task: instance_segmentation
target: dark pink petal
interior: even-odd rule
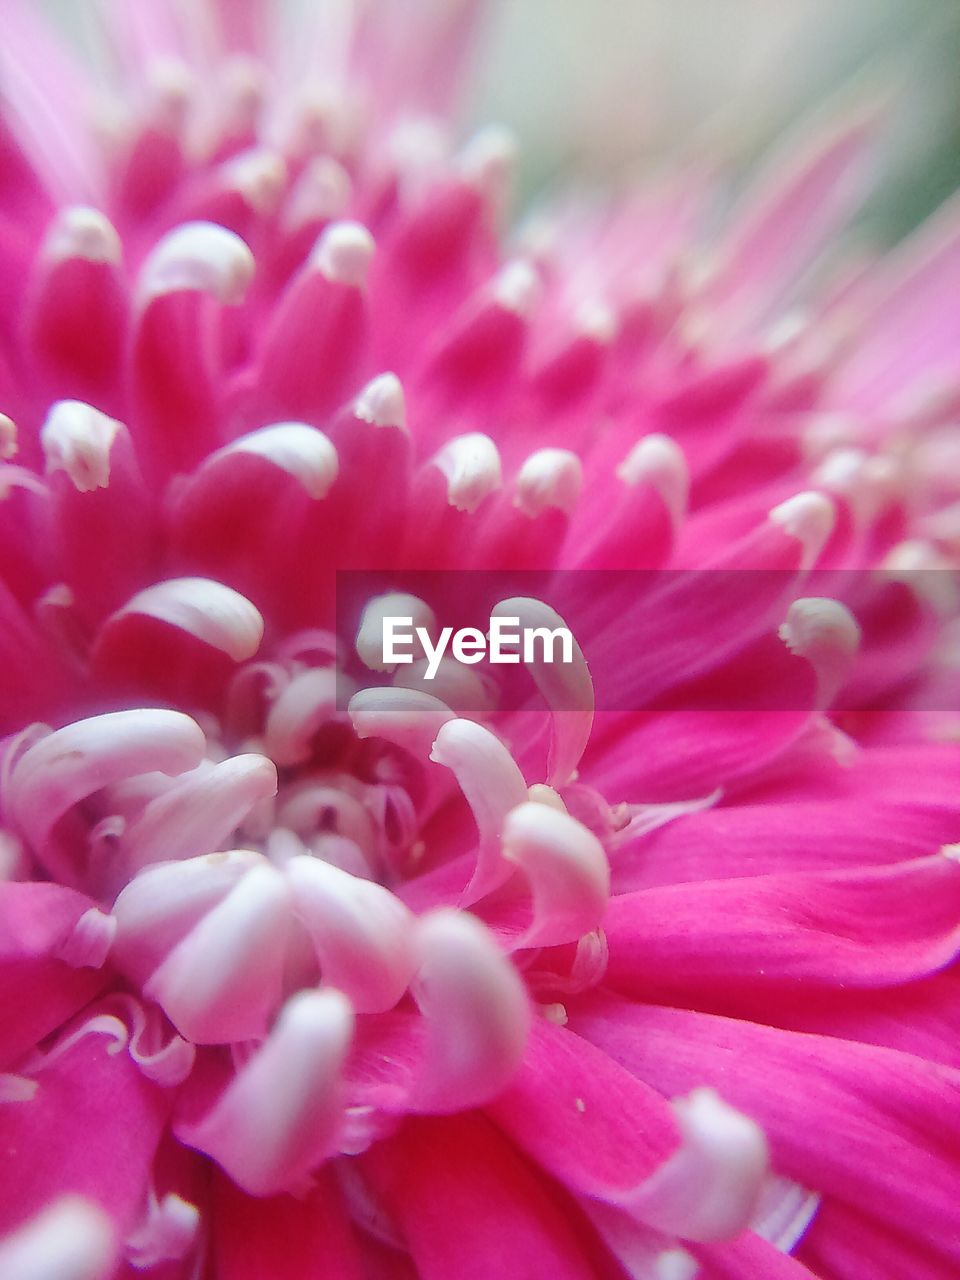
[[[4,1143],[7,1154],[0,1180],[0,1230],[15,1227],[53,1198],[69,1191],[87,1197],[106,1211],[122,1235],[132,1228],[140,1213],[150,1181],[151,1165],[171,1103],[171,1094],[149,1081],[125,1048],[126,1031],[122,1023],[111,1015],[100,1028],[95,1005],[71,1037],[27,1070],[38,1086],[31,1099],[3,1104]]]
[[[395,1220],[423,1280],[448,1280],[452,1275],[468,1280],[487,1280],[494,1275],[509,1275],[519,1280],[537,1280],[548,1275],[559,1280],[593,1280],[597,1276],[581,1241],[575,1216],[542,1177],[479,1115],[466,1115],[435,1122],[424,1118],[409,1122],[397,1137],[377,1144],[363,1159],[364,1169]]]
[[[710,1245],[690,1245],[691,1252],[704,1264],[703,1280],[824,1280],[819,1272],[814,1273],[796,1259],[782,1252],[752,1232],[746,1232],[732,1241]]]
[[[97,994],[105,984],[107,975],[95,968],[73,966],[61,956],[83,915],[94,906],[90,900],[72,890],[49,883],[0,883],[0,1061],[6,1067],[14,1063]]]
[[[264,1198],[248,1196],[222,1174],[215,1177],[212,1211],[213,1253],[217,1275],[224,1280],[261,1280],[268,1275],[276,1280],[313,1280],[321,1274],[340,1280],[361,1280],[364,1275],[360,1250],[335,1180],[328,1171],[317,1175],[317,1185],[303,1198],[287,1195]]]
[[[524,1061],[511,1087],[486,1109],[515,1144],[576,1193],[624,1203],[678,1145],[680,1131],[664,1097],[623,1070],[614,1060],[571,1031],[550,1025],[543,1018],[535,1020]]]
[[[914,981],[947,966],[960,950],[960,868],[954,858],[939,854],[886,867],[815,874],[780,874],[666,887],[613,897],[604,924],[611,956],[606,977],[617,988],[634,994],[655,991],[670,1002],[709,1002],[721,995],[754,1005],[759,1015],[766,999],[804,999],[808,988],[847,987],[873,988]]]
[[[762,1126],[770,1142],[774,1168],[814,1191],[838,1197],[871,1216],[882,1203],[884,1218],[892,1228],[922,1234],[930,1248],[957,1262],[960,1178],[953,1158],[960,1073],[912,1055],[819,1035],[806,1035],[700,1013],[635,1004],[613,997],[591,997],[580,1009],[570,1009],[570,1026],[598,1045],[632,1073],[669,1095],[706,1083]]]

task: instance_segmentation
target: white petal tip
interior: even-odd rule
[[[818,558],[833,531],[836,519],[836,510],[834,504],[826,495],[813,491],[808,491],[793,496],[770,511],[769,519],[782,527],[786,534],[798,540],[804,548],[803,566],[808,569]]]
[[[337,478],[339,467],[338,456],[334,445],[322,432],[304,423],[284,422],[269,425],[240,438],[213,456],[218,459],[238,453],[252,454],[265,459],[297,479],[310,497],[318,500],[324,498]]]
[[[148,257],[140,277],[140,298],[144,304],[162,295],[183,291],[196,291],[209,293],[224,305],[236,305],[242,302],[254,274],[255,264],[251,251],[240,237],[223,227],[209,222],[190,222],[175,228],[162,238]]]
[[[4,414],[0,413],[0,461],[8,461],[17,455],[18,449],[18,435],[17,428],[13,420]]]
[[[502,308],[524,318],[530,315],[536,306],[541,294],[541,283],[539,275],[533,264],[523,259],[517,259],[505,265],[494,280],[493,287],[494,300]]]
[[[617,469],[617,477],[626,484],[634,487],[648,483],[660,493],[675,523],[682,519],[686,511],[689,489],[689,473],[685,457],[681,448],[671,437],[660,433],[654,433],[640,439]]]
[[[582,464],[576,454],[564,449],[544,448],[530,455],[522,465],[517,478],[515,504],[525,515],[535,519],[548,509],[558,509],[568,516],[572,515],[580,496],[583,480]]]
[[[459,169],[464,178],[490,199],[499,199],[504,195],[516,164],[518,149],[517,139],[513,132],[504,126],[490,125],[479,130],[466,144],[459,156]]]
[[[211,579],[197,578],[168,579],[136,594],[112,619],[116,619],[123,615],[140,615],[153,618],[183,631],[225,653],[235,662],[246,661],[256,653],[262,640],[264,628],[263,618],[253,604],[233,589]]]
[[[112,1226],[106,1214],[94,1204],[77,1196],[67,1196],[53,1203],[0,1243],[0,1274],[12,1280],[104,1280],[111,1273],[114,1256],[114,1239]]]
[[[786,619],[779,629],[779,635],[791,652],[801,656],[813,658],[828,652],[835,657],[849,657],[857,652],[861,635],[860,627],[850,610],[839,601],[828,598],[804,598],[793,601],[789,609]]]
[[[116,266],[120,265],[123,256],[121,239],[113,225],[104,214],[95,209],[83,206],[71,206],[59,212],[45,237],[43,252],[48,259],[55,262],[72,259],[79,259]]]
[[[53,404],[41,431],[41,443],[45,456],[47,474],[64,471],[80,493],[108,487],[110,475],[110,453],[121,424],[100,411],[81,401],[65,400]]]
[[[268,148],[254,148],[234,157],[225,163],[222,169],[222,176],[227,186],[239,193],[255,212],[263,216],[269,216],[277,207],[287,180],[287,167],[282,155]]]
[[[406,407],[404,391],[401,382],[395,374],[389,372],[379,375],[367,384],[356,398],[354,409],[357,417],[377,427],[392,427],[406,431]]]
[[[348,221],[340,221],[332,224],[322,232],[311,257],[311,264],[331,281],[357,288],[362,288],[366,280],[375,249],[375,242],[369,231],[359,223]]]
[[[473,513],[487,496],[499,489],[502,482],[501,462],[496,445],[490,437],[481,433],[470,433],[452,439],[437,452],[430,463],[443,473],[447,480],[449,504],[461,512]]]

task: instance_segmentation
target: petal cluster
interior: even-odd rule
[[[26,1280],[272,1276],[598,1280],[743,1277],[951,1276],[960,1262],[957,1005],[960,893],[956,678],[960,223],[950,206],[892,255],[852,272],[838,269],[884,122],[863,102],[772,161],[716,225],[722,175],[683,172],[606,203],[574,192],[503,230],[514,143],[496,128],[457,143],[449,122],[476,4],[317,6],[293,34],[269,3],[105,6],[102,84],[22,0],[9,0],[0,71],[0,666],[0,1108],[7,1161],[0,1177],[0,1274]],[[414,578],[460,569],[500,582],[489,615],[548,629],[578,620],[571,663],[527,662],[521,703],[451,656],[393,667],[377,644],[383,618],[401,610],[434,639],[463,586],[426,599]],[[360,598],[338,609],[341,570],[372,575]],[[536,572],[551,592],[523,594],[510,575]],[[595,587],[604,573],[630,588],[614,600]]]

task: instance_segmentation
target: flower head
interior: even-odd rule
[[[0,396],[0,728],[1,1100],[8,1162],[0,1198],[0,1272],[21,1277],[249,1275],[605,1277],[946,1275],[957,1260],[954,986],[960,900],[958,754],[920,717],[953,687],[938,644],[956,607],[947,573],[955,555],[958,237],[952,210],[889,260],[813,289],[808,282],[858,206],[878,120],[861,106],[773,164],[720,228],[707,236],[708,179],[667,180],[606,207],[572,198],[502,233],[513,141],[492,128],[452,146],[444,116],[474,6],[322,8],[267,61],[271,6],[153,4],[109,9],[117,79],[106,94],[23,5],[9,5],[2,122]],[[384,617],[400,608],[431,638],[457,595],[417,597],[410,574],[465,569],[503,576],[494,615],[549,629],[565,620],[546,599],[506,589],[516,571],[534,571],[567,601],[579,641],[562,669],[531,659],[522,705],[449,655],[390,668],[377,643]],[[336,610],[338,569],[382,573],[390,584]],[[637,591],[616,605],[591,587],[601,569]]]

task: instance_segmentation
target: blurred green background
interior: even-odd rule
[[[960,0],[495,0],[485,35],[486,50],[470,104],[475,119],[499,118],[518,132],[524,150],[523,186],[528,192],[572,169],[593,178],[620,180],[689,150],[707,147],[748,163],[812,110],[821,109],[845,86],[867,81],[887,102],[883,181],[865,216],[872,234],[885,241],[899,238],[960,185]]]
[[[619,183],[670,160],[700,151],[749,165],[777,138],[852,82],[867,81],[887,97],[888,121],[883,181],[864,218],[874,239],[896,240],[960,185],[960,0],[487,0],[488,12],[466,102],[465,125],[495,121],[513,127],[522,145],[519,201],[564,177]],[[327,6],[336,12],[357,4],[456,4],[460,0],[274,0],[291,15]],[[69,29],[81,37],[96,0],[40,0]],[[169,0],[189,7],[196,0]],[[123,0],[133,6],[153,0]]]

